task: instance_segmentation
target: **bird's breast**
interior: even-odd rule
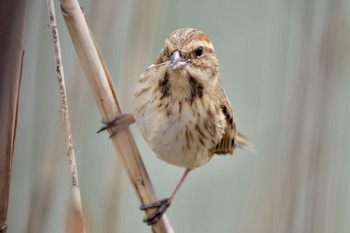
[[[167,89],[157,91],[150,88],[142,94],[143,98],[135,98],[134,105],[134,115],[137,123],[145,139],[149,144],[151,148],[157,155],[161,159],[169,163],[182,167],[193,168],[205,164],[212,157],[212,153],[211,149],[216,145],[223,135],[225,125],[225,121],[222,114],[218,114],[219,109],[212,100],[205,95],[200,98],[179,98],[176,96],[164,93]]]

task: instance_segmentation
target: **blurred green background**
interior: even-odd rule
[[[165,37],[171,32],[182,27],[193,27],[202,30],[211,38],[219,58],[221,78],[234,109],[239,130],[254,141],[257,151],[256,155],[238,149],[234,156],[215,156],[209,163],[190,174],[167,213],[169,219],[176,232],[227,233],[311,233],[350,232],[350,24],[350,0],[248,0],[220,1],[198,0],[194,1],[80,0],[113,78],[124,111],[129,113],[134,83],[147,66],[153,63],[162,47]],[[34,0],[27,4],[24,71],[22,79],[17,137],[12,176],[8,221],[10,233],[64,232],[71,198],[71,185],[59,107],[59,96],[46,2]],[[101,118],[77,58],[56,0],[56,7],[76,153],[83,206],[88,224],[89,232],[112,232],[121,233],[152,232],[142,221],[144,214],[138,210],[139,204],[107,134],[96,134]],[[141,136],[136,126],[131,127],[159,198],[168,196],[181,176],[183,169],[172,166],[156,158]]]

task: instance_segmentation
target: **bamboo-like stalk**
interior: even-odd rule
[[[24,53],[23,46],[23,37],[26,1],[20,1],[6,0],[0,2],[0,61],[0,233],[7,233],[7,215],[9,200],[10,184],[16,133],[18,110],[18,106],[19,92],[22,73],[23,57]]]
[[[61,0],[61,6],[63,15],[82,66],[91,88],[103,119],[112,119],[121,113],[121,111],[116,93],[114,88],[108,71],[101,55],[95,43],[91,32],[82,12],[79,4],[77,0]],[[120,157],[127,172],[128,176],[141,203],[151,203],[157,200],[150,180],[133,138],[129,129],[126,129],[121,132],[112,138],[113,143]],[[151,226],[154,233],[170,233],[174,232],[165,215],[155,224]],[[148,213],[152,213],[155,210],[148,210]]]
[[[73,140],[70,121],[69,110],[66,91],[65,84],[64,72],[63,68],[61,51],[56,19],[54,3],[53,0],[47,0],[47,4],[49,17],[50,21],[50,27],[53,39],[54,50],[56,65],[57,76],[58,80],[61,103],[61,114],[63,123],[66,142],[67,151],[67,155],[69,162],[70,170],[72,178],[72,204],[73,210],[72,212],[76,215],[74,219],[79,221],[74,223],[76,225],[81,225],[74,228],[76,230],[74,232],[86,232],[86,230],[83,212],[78,177]]]

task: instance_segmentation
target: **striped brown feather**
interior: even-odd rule
[[[236,146],[236,134],[237,134],[233,111],[226,94],[222,86],[221,82],[219,82],[218,81],[216,94],[217,94],[220,105],[220,108],[225,117],[226,121],[226,124],[225,131],[220,142],[217,144],[213,150],[213,153],[220,154],[233,154],[234,150]]]

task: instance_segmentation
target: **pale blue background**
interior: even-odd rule
[[[350,41],[349,0],[289,0],[181,1],[100,0],[96,1],[80,1],[112,75],[123,109],[129,113],[134,82],[143,70],[155,60],[166,36],[177,28],[190,27],[201,29],[211,37],[219,59],[221,78],[234,109],[238,128],[254,141],[257,151],[256,155],[238,149],[234,156],[216,156],[206,165],[190,174],[167,213],[169,220],[177,233],[199,232],[242,233],[322,233],[350,231],[350,184],[349,180],[350,170],[350,68],[349,63]],[[25,61],[21,89],[19,115],[8,218],[9,232],[63,232],[71,193],[71,187],[59,108],[59,99],[50,31],[45,1],[30,1],[27,8],[27,21],[25,37]],[[137,209],[139,204],[108,138],[107,134],[95,134],[100,125],[100,117],[86,80],[82,72],[57,3],[56,8],[61,42],[83,205],[89,225],[89,232],[119,232],[124,233],[151,232],[150,228],[142,223],[143,213]],[[168,196],[184,170],[158,160],[139,134],[137,127],[132,128],[144,161],[159,197]]]

